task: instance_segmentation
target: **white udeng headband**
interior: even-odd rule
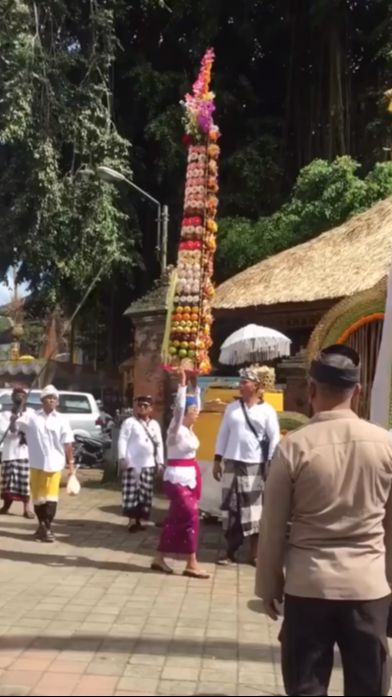
[[[41,401],[47,397],[52,396],[56,398],[57,399],[59,398],[59,394],[56,388],[52,385],[48,385],[42,390],[40,398],[41,398]]]

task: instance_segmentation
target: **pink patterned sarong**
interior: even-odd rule
[[[194,467],[196,471],[196,489],[169,482],[164,482],[164,490],[170,502],[169,510],[163,526],[158,551],[164,554],[190,555],[197,552],[199,532],[199,518],[198,503],[201,493],[201,475],[199,466],[196,460],[169,460],[168,466]]]

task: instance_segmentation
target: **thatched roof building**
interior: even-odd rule
[[[251,322],[275,328],[290,336],[293,354],[307,347],[311,334],[336,306],[336,314],[341,314],[340,325],[346,321],[346,310],[337,304],[352,299],[358,314],[364,313],[368,305],[383,310],[383,302],[372,297],[373,290],[384,287],[392,257],[392,196],[338,227],[324,233],[316,238],[273,256],[241,272],[218,287],[214,301],[215,323],[213,329],[213,359],[218,359],[215,347],[219,346],[231,332]],[[329,340],[335,332],[327,332]]]
[[[353,295],[373,287],[388,273],[392,255],[392,198],[388,198],[340,226],[325,233],[316,238],[275,255],[241,272],[218,287],[214,302],[215,311],[297,303],[313,303],[317,301],[334,300]]]

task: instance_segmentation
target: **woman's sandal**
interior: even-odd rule
[[[168,565],[164,564],[160,564],[157,562],[152,562],[150,566],[151,570],[157,572],[162,573],[167,575],[171,575],[175,572]]]
[[[190,569],[185,569],[182,574],[185,577],[195,579],[199,579],[206,580],[210,578],[210,574],[204,571],[197,572]]]

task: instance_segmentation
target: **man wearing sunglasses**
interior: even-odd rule
[[[118,446],[120,467],[122,471],[122,496],[123,512],[129,519],[129,532],[136,532],[144,528],[146,523],[149,519],[152,505],[155,468],[163,466],[164,456],[162,435],[159,423],[152,418],[153,408],[153,399],[149,396],[139,396],[135,401],[135,414],[123,422],[120,433]]]

